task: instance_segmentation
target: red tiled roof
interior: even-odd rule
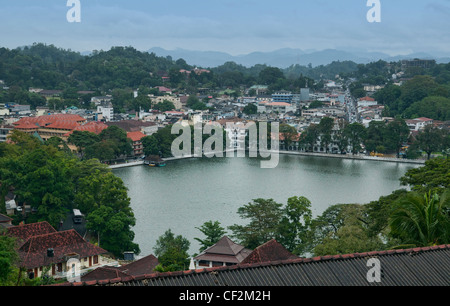
[[[118,267],[104,267],[98,268],[81,277],[81,281],[85,282],[108,279],[123,278],[131,276],[141,275],[154,273],[154,269],[159,263],[158,259],[154,255],[150,255],[145,257],[131,263]]]
[[[287,260],[300,258],[287,250],[284,246],[279,243],[274,239],[258,247],[243,260],[241,264],[245,264],[260,263],[274,261]]]
[[[284,102],[270,102],[272,103],[268,103],[267,106],[291,106],[291,104]]]
[[[74,121],[66,120],[57,120],[50,124],[45,127],[50,129],[67,130],[74,130],[75,128],[80,126],[78,122]]]
[[[18,238],[23,244],[30,238],[37,235],[48,234],[56,232],[56,231],[48,222],[44,221],[44,222],[33,223],[29,224],[21,225],[9,228],[7,232],[8,235]]]
[[[127,138],[129,138],[134,142],[140,141],[143,137],[145,137],[147,136],[143,133],[139,131],[135,131],[137,132],[128,132],[127,134]]]
[[[137,275],[148,274],[153,273],[155,268],[159,263],[158,259],[153,255],[149,255],[145,257],[133,262],[118,268],[122,271],[122,272],[132,276]]]
[[[81,280],[84,282],[95,282],[98,280],[112,279],[119,278],[124,278],[129,276],[128,274],[124,273],[119,270],[119,267],[100,267],[82,276]]]
[[[301,133],[297,133],[297,135],[293,136],[291,140],[294,141],[299,141],[300,139]],[[279,133],[279,139],[280,141],[284,141],[285,140],[284,133]],[[273,140],[276,134],[272,133],[272,138]]]
[[[39,129],[39,126],[35,124],[31,123],[28,121],[21,121],[17,126],[16,124],[15,129],[22,130]]]
[[[156,87],[159,91],[164,92],[171,92],[171,89],[168,88],[163,86],[158,86]]]
[[[83,258],[91,256],[103,254],[107,252],[103,249],[85,241],[74,229],[65,231],[49,233],[30,237],[19,249],[19,253],[22,265],[27,268],[32,268],[44,266],[51,264],[59,263],[65,261],[64,257],[70,254],[76,254]],[[50,247],[54,252],[54,257],[47,257],[47,251]]]
[[[74,130],[64,135],[67,136],[71,136],[69,135],[73,133],[73,131],[86,131],[94,133],[98,135],[105,129],[109,128],[107,127],[109,126],[102,122],[90,122],[83,125],[78,126],[73,129]]]
[[[24,124],[29,124],[38,125],[42,127],[48,126],[55,123],[56,122],[60,121],[69,122],[82,123],[87,121],[86,119],[78,115],[68,114],[55,114],[53,115],[47,115],[36,117],[25,117],[14,123],[14,126],[21,126]]]

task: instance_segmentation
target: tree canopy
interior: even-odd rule
[[[138,245],[133,243],[134,235],[131,229],[135,223],[135,219],[123,181],[117,177],[104,165],[95,159],[87,160],[81,160],[70,153],[58,148],[51,144],[41,142],[36,138],[15,130],[11,137],[11,143],[0,143],[0,180],[2,184],[2,193],[12,187],[19,205],[26,204],[34,208],[37,213],[28,215],[26,221],[28,223],[47,221],[54,227],[58,228],[60,221],[66,219],[70,210],[78,207],[86,217],[88,227],[95,237],[100,237],[101,245],[118,257],[122,257],[125,251],[130,251],[140,252]],[[19,215],[15,222],[23,221]]]

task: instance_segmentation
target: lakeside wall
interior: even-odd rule
[[[405,159],[401,158],[383,157],[368,156],[364,155],[340,154],[336,154],[314,153],[303,152],[291,151],[279,151],[279,154],[300,155],[305,156],[320,157],[335,158],[339,158],[357,160],[379,161],[388,162],[402,163],[417,164],[425,164],[426,160],[416,159]]]
[[[281,151],[275,152],[269,151],[271,152],[263,152],[266,153],[275,153],[291,155],[295,155],[315,157],[336,158],[355,160],[373,161],[377,161],[399,163],[404,163],[413,164],[424,165],[426,161],[421,159],[415,160],[387,157],[378,157],[362,155],[340,154],[311,153],[309,152],[287,151]],[[110,169],[114,169],[144,165],[144,161],[133,161],[130,162],[119,164],[109,166]],[[186,159],[195,158],[200,158],[196,155],[185,155],[187,156],[178,157],[164,158],[163,161],[169,161]],[[226,150],[224,153],[224,158],[226,158]]]

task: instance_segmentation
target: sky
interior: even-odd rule
[[[308,51],[313,50],[336,49],[350,51],[382,52],[391,55],[401,55],[416,52],[426,52],[440,56],[450,56],[450,0],[378,0],[381,6],[379,22],[368,22],[367,14],[370,9],[366,0],[207,0],[79,0],[81,22],[68,22],[66,14],[71,8],[66,0],[0,0],[0,47],[12,48],[39,43],[52,44],[61,48],[77,51],[108,50],[113,46],[131,46],[143,52],[155,46],[171,50],[178,48],[191,50],[220,51],[235,55],[245,54],[257,51],[265,52],[285,48],[294,48]]]

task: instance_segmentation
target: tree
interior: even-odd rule
[[[0,286],[10,286],[17,285],[17,276],[20,279],[19,273],[21,273],[18,267],[19,260],[19,256],[16,250],[16,240],[0,232]]]
[[[80,160],[71,155],[65,153],[52,145],[41,142],[36,138],[22,133],[14,132],[11,138],[14,142],[0,144],[0,171],[1,191],[3,195],[10,187],[14,187],[16,199],[20,204],[25,203],[37,209],[37,213],[28,215],[26,222],[31,223],[41,221],[47,221],[55,228],[59,225],[60,221],[66,218],[68,211],[74,208],[79,208],[86,217],[88,224],[88,229],[99,235],[105,249],[120,257],[124,251],[133,251],[139,254],[139,246],[133,243],[134,235],[131,229],[135,224],[135,219],[123,181],[112,173],[110,169],[95,159],[89,160]]]
[[[115,157],[122,155],[129,155],[132,151],[131,139],[128,138],[126,131],[118,127],[113,125],[102,131],[99,135],[100,139],[103,141],[109,142],[114,150]]]
[[[87,131],[72,131],[74,132],[69,135],[68,142],[76,146],[82,157],[83,157],[85,149],[90,146],[96,144],[100,142],[100,137],[94,133]]]
[[[307,234],[310,229],[312,218],[311,203],[307,198],[300,196],[302,197],[292,197],[288,199],[287,204],[283,211],[284,215],[279,225],[279,235],[276,240],[279,242],[290,251],[295,254],[299,255],[304,253],[306,249]]]
[[[22,203],[26,203],[32,207],[37,208],[37,214],[32,216],[38,221],[47,221],[55,227],[59,224],[60,220],[64,217],[66,211],[72,202],[74,194],[71,176],[73,172],[73,160],[66,157],[65,154],[52,146],[42,145],[31,151],[24,151],[21,156],[14,158],[9,157],[2,160],[2,173],[0,178],[5,185],[14,187],[17,200]]]
[[[314,225],[316,236],[320,233],[318,243],[313,250],[315,256],[343,254],[372,251],[382,248],[383,244],[378,236],[370,236],[363,221],[364,209],[364,205],[352,204],[346,204],[340,205],[326,211],[320,221]],[[326,224],[325,231],[321,230],[319,226],[323,221]],[[328,220],[327,216],[332,216]]]
[[[206,221],[201,227],[197,227],[195,228],[199,230],[207,237],[204,239],[196,238],[194,239],[198,241],[201,243],[201,247],[199,251],[200,252],[204,251],[204,250],[218,242],[226,233],[226,232],[224,228],[220,226],[220,222],[216,221],[215,222],[211,221]]]
[[[325,152],[328,153],[329,149],[329,145],[331,144],[332,140],[332,133],[334,125],[334,119],[330,117],[325,117],[321,119],[321,120],[318,127],[321,135],[321,145],[325,148]]]
[[[320,135],[320,131],[318,125],[312,124],[310,124],[310,125],[305,132],[301,134],[300,139],[300,143],[304,146],[306,150],[308,150],[312,152],[314,151],[314,147]]]
[[[343,153],[347,151],[348,144],[348,140],[346,135],[345,132],[345,128],[348,124],[349,123],[345,120],[338,120],[337,124],[338,128],[334,131],[332,140],[334,144],[338,146],[340,152]]]
[[[139,246],[133,243],[134,235],[131,229],[135,224],[135,219],[134,214],[130,206],[130,200],[127,194],[127,190],[122,180],[109,171],[95,170],[89,175],[78,179],[77,190],[74,201],[75,207],[81,210],[85,214],[89,229],[97,233],[100,238],[103,247],[117,256],[122,258],[123,252],[128,251],[140,252]]]
[[[281,139],[283,142],[284,140],[284,146],[286,150],[289,150],[290,145],[295,141],[297,141],[298,137],[298,133],[295,127],[292,126],[288,124],[281,124],[279,128]]]
[[[431,125],[427,125],[416,137],[416,144],[418,148],[427,153],[427,157],[428,161],[431,157],[431,153],[446,149],[445,148],[445,141],[448,136],[448,132],[445,131]]]
[[[394,203],[394,210],[389,219],[389,224],[391,231],[391,235],[396,238],[399,238],[402,243],[401,247],[422,247],[442,244],[446,244],[450,242],[450,190],[447,190],[439,196],[437,193],[428,192],[424,194],[413,192],[407,194]]]
[[[135,110],[137,112],[141,110],[146,111],[148,111],[151,107],[152,103],[150,97],[147,95],[143,94],[139,94],[136,98],[132,98],[134,99],[128,101],[128,106],[127,104],[128,109],[133,110]]]
[[[244,107],[243,112],[244,114],[249,115],[256,114],[257,112],[257,106],[255,104],[251,103],[248,104]]]
[[[362,144],[366,136],[366,130],[364,126],[361,124],[356,122],[346,126],[344,130],[344,135],[345,133],[347,140],[348,138],[348,142],[352,149],[351,150],[352,154],[355,155],[359,152],[360,152],[362,148],[361,144]]]
[[[440,193],[445,189],[450,188],[450,159],[446,158],[437,158],[435,159],[431,159],[426,161],[424,166],[418,168],[414,168],[407,171],[404,176],[400,178],[400,181],[403,186],[408,186],[414,191],[421,193],[426,193],[430,191]]]
[[[410,134],[410,131],[406,123],[403,119],[397,118],[393,121],[389,122],[386,127],[386,132],[385,136],[386,142],[386,147],[391,150],[395,152],[398,159],[400,156],[400,151],[407,141]]]
[[[320,108],[324,106],[324,103],[321,101],[316,100],[310,103],[308,108],[312,109],[316,108]]]
[[[367,136],[364,142],[367,152],[372,152],[385,153],[379,151],[385,150],[385,141],[386,127],[386,123],[383,121],[371,121],[368,128],[367,129]]]
[[[134,233],[130,230],[135,224],[135,220],[133,214],[128,214],[124,211],[115,211],[113,207],[103,205],[91,211],[87,217],[87,228],[92,231],[98,234],[99,240],[99,245],[115,255],[116,257],[123,258],[123,253],[129,251],[139,254],[140,252],[139,246],[133,242],[134,238]]]
[[[401,88],[402,94],[400,98],[400,102],[398,107],[399,115],[415,102],[420,101],[433,93],[437,86],[438,85],[432,77],[428,75],[417,75],[403,84]]]
[[[163,102],[155,104],[153,107],[153,109],[158,110],[162,112],[170,111],[175,109],[175,107],[173,103],[167,100],[163,100]]]
[[[233,236],[248,248],[253,249],[266,242],[277,237],[278,230],[278,226],[281,220],[283,213],[281,207],[283,206],[272,199],[264,199],[258,198],[238,209],[238,214],[241,218],[250,220],[249,224],[245,225],[240,225],[236,224],[229,227],[229,229],[233,232]]]
[[[152,135],[142,138],[142,141],[144,149],[144,154],[148,156],[151,155],[162,155],[162,157],[172,157],[172,144],[178,135],[171,134],[172,126],[170,125],[161,129],[156,133]]]
[[[207,108],[206,104],[199,100],[196,96],[192,95],[191,94],[187,100],[186,105],[186,106],[194,110],[203,110],[207,109]]]
[[[272,85],[276,83],[277,81],[281,79],[281,80],[286,79],[282,70],[276,67],[266,67],[266,68],[262,70],[259,74],[259,80],[260,84],[267,85]]]
[[[116,158],[116,148],[115,144],[110,141],[101,141],[97,143],[95,143],[85,148],[84,152],[84,158],[87,159],[97,159],[103,162],[112,160]]]
[[[392,211],[393,203],[405,195],[408,191],[404,189],[399,189],[386,196],[382,196],[377,200],[364,205],[365,206],[364,217],[364,221],[367,226],[369,236],[373,237],[379,235],[387,239],[389,238],[388,234],[389,224],[389,217]],[[392,244],[388,239],[386,244]]]
[[[190,246],[190,242],[187,239],[180,235],[175,236],[171,229],[168,229],[163,235],[159,237],[154,248],[154,252],[160,263],[160,266],[156,269],[161,272],[170,271],[174,271],[185,270],[189,265],[189,258],[188,251]]]
[[[450,98],[446,97],[436,96],[429,96],[419,101],[415,102],[407,108],[404,112],[404,117],[408,118],[425,117],[430,118],[435,120],[446,121],[450,120]]]

